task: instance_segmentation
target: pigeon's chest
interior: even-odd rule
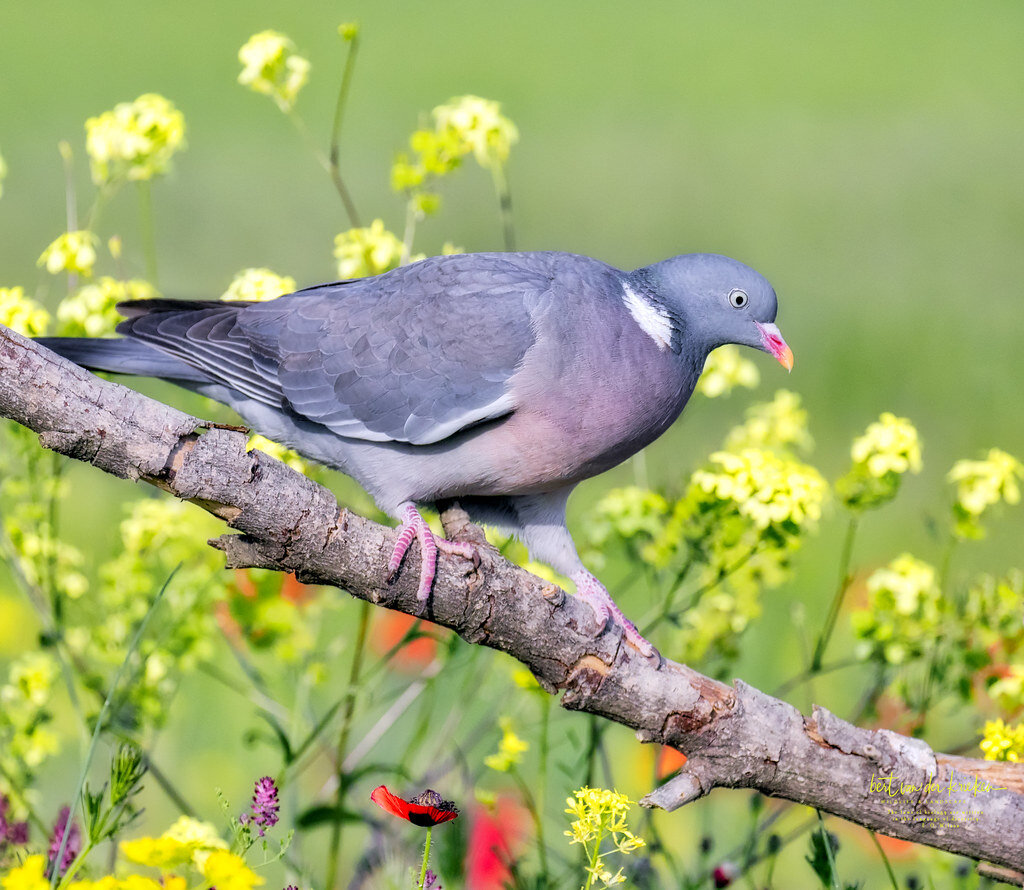
[[[699,370],[680,360],[679,356],[638,328],[628,315],[608,313],[607,317],[594,317],[579,337],[547,338],[528,358],[513,384],[517,410],[513,419],[519,437],[518,447],[530,455],[529,466],[545,466],[546,473],[567,481],[576,481],[598,474],[631,456],[662,434],[680,414],[695,385]]]

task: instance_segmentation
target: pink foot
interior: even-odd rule
[[[475,562],[480,558],[473,544],[449,541],[433,534],[425,520],[421,516],[413,503],[407,502],[401,505],[403,521],[396,544],[389,562],[387,580],[393,581],[413,540],[418,540],[421,548],[421,569],[417,597],[420,602],[426,602],[431,592],[436,572],[437,556],[439,550],[452,555],[458,555]]]
[[[658,652],[652,644],[643,637],[633,623],[628,620],[617,606],[603,584],[586,570],[582,569],[570,575],[577,588],[576,596],[590,605],[594,611],[598,626],[598,633],[604,630],[610,620],[622,626],[624,639],[634,646],[645,658],[660,659]]]

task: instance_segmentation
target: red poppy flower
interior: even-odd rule
[[[387,812],[421,827],[429,827],[453,820],[459,815],[459,811],[452,802],[443,800],[437,792],[428,789],[410,800],[405,800],[392,793],[382,784],[371,793],[370,799]]]

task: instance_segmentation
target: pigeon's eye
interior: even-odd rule
[[[729,303],[735,308],[740,309],[746,306],[748,302],[748,295],[743,290],[735,289],[729,293]]]

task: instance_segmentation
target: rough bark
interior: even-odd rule
[[[683,770],[642,802],[672,810],[719,787],[747,788],[812,806],[886,834],[1015,869],[1024,868],[1024,765],[1000,764],[938,754],[924,742],[888,731],[859,729],[818,706],[809,716],[741,681],[726,685],[670,660],[655,666],[623,641],[617,626],[596,636],[590,607],[499,557],[455,506],[442,516],[449,536],[479,543],[480,564],[442,553],[426,617],[474,643],[505,651],[530,668],[547,691],[562,692],[563,707],[589,712],[633,728],[641,741],[671,745],[689,757]],[[85,371],[0,326],[0,413],[38,432],[42,445],[123,478],[147,482],[211,511],[238,533],[210,542],[224,552],[228,567],[262,567],[295,572],[302,581],[337,586],[362,600],[417,615],[418,550],[414,551],[393,583],[385,582],[385,567],[395,532],[340,508],[331,492],[257,451],[247,453],[244,433],[218,428]]]

